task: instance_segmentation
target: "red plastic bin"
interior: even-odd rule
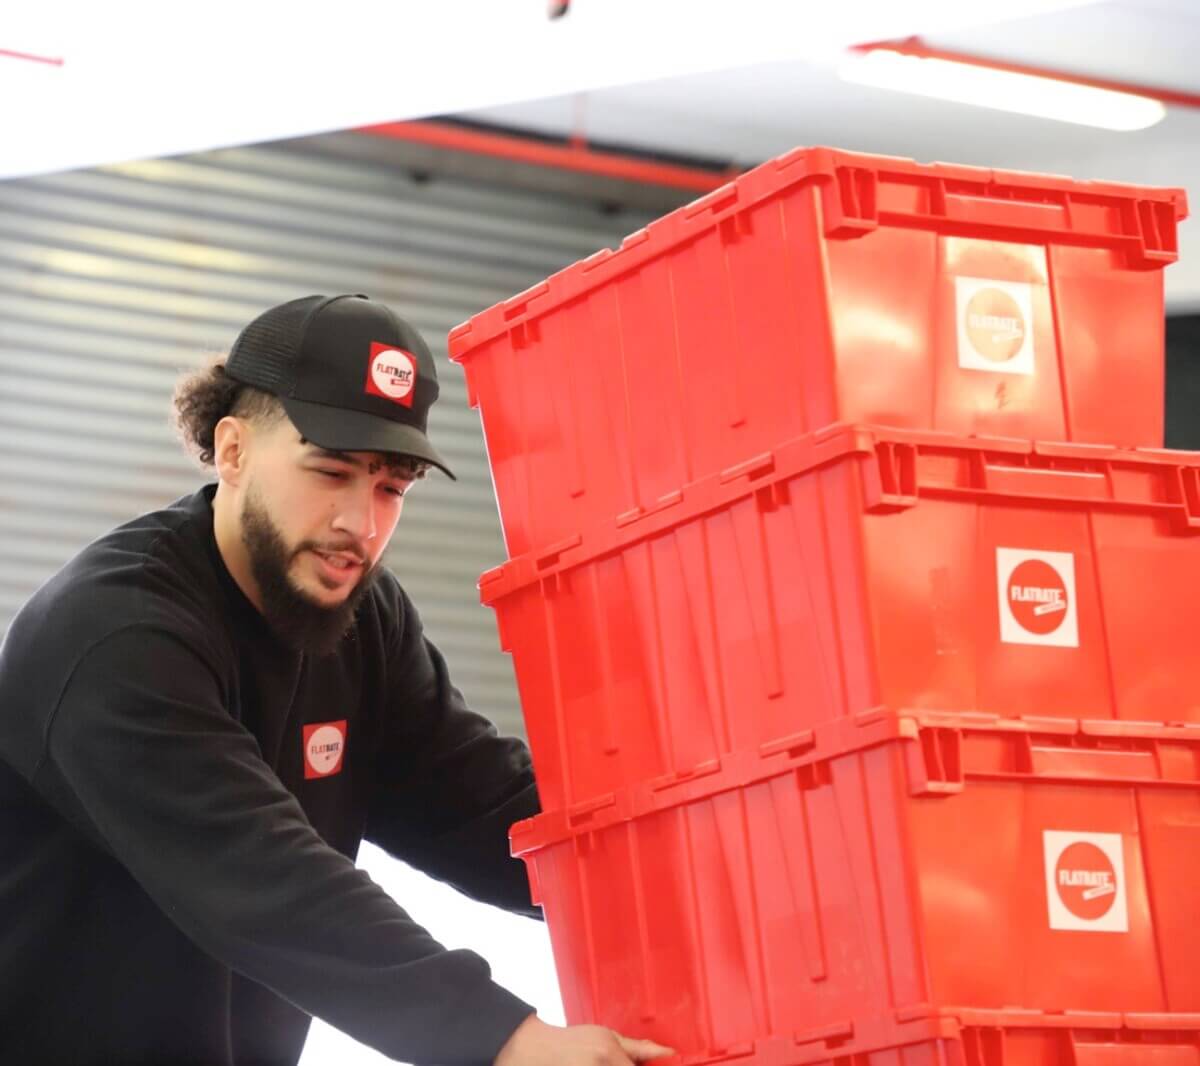
[[[796,440],[664,496],[658,506],[587,529],[548,552],[522,556],[481,577],[482,600],[496,609],[501,642],[513,660],[544,808],[582,814],[624,789],[702,774],[731,754],[777,744],[874,707],[1121,721],[1200,722],[1200,671],[1194,667],[1200,616],[1200,453],[964,438],[883,428],[838,426]]]
[[[1200,1059],[1200,924],[1195,921],[1194,887],[1200,874],[1200,728],[1067,721],[1021,722],[986,716],[879,711],[814,728],[802,742],[747,752],[673,788],[635,787],[583,819],[554,811],[513,827],[512,838],[544,906],[569,1023],[597,1022],[673,1045],[688,1064],[732,1060],[743,1066],[916,1066],[1194,1066]]]
[[[865,422],[967,434],[1161,447],[1163,427],[1163,308],[1161,267],[1177,258],[1176,224],[1187,213],[1184,192],[917,162],[820,149],[796,149],[633,234],[615,252],[603,251],[450,331],[450,356],[464,365],[470,402],[480,409],[509,557],[545,549],[615,515],[653,506],[667,492],[794,438],[838,422]]]

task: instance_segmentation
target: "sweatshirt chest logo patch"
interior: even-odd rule
[[[342,768],[346,744],[347,720],[311,724],[303,727],[303,741],[305,778],[310,779],[327,777],[339,773]]]

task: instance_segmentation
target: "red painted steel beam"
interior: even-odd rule
[[[699,192],[711,191],[726,183],[736,172],[721,174],[686,166],[660,163],[610,152],[597,151],[578,143],[563,145],[551,144],[508,134],[484,132],[431,121],[412,122],[404,121],[359,128],[356,132],[426,144],[438,147],[487,155],[508,160],[649,184],[681,188]]]
[[[0,58],[6,58],[39,63],[56,66],[62,66],[64,62],[63,58],[49,57],[26,53],[5,49],[0,49]]]
[[[918,37],[876,42],[855,46],[851,51],[864,52],[885,50],[916,57],[950,61],[1007,72],[1041,77],[1078,85],[1132,94],[1158,100],[1164,104],[1195,108],[1200,107],[1200,94],[1166,88],[1093,77],[1051,68],[1010,62],[931,46]]]

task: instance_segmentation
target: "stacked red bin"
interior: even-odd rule
[[[570,1022],[597,1021],[674,1045],[686,1064],[734,1059],[748,1066],[1051,1066],[1200,1065],[1200,928],[1191,898],[1200,867],[1200,677],[1191,648],[1200,618],[1200,454],[1163,451],[1162,265],[1173,261],[1183,194],[815,150],[791,152],[453,331],[450,346],[481,412],[510,560],[480,582],[514,662],[545,811],[511,835],[545,908]]]

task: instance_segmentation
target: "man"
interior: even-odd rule
[[[466,708],[403,590],[380,562],[411,486],[432,466],[451,473],[426,436],[427,414],[438,393],[434,362],[420,335],[387,308],[362,296],[311,297],[272,308],[242,330],[226,362],[192,377],[175,396],[180,433],[218,480],[167,508],[130,521],[89,546],[37,592],[14,620],[0,652],[0,1059],[7,1063],[294,1064],[314,1014],[392,1057],[419,1063],[582,1066],[652,1058],[670,1051],[596,1027],[557,1028],[538,1021],[532,1008],[491,981],[487,963],[469,951],[447,951],[352,864],[363,837],[479,899],[535,916],[521,864],[507,855],[507,828],[539,810],[527,749]]]

